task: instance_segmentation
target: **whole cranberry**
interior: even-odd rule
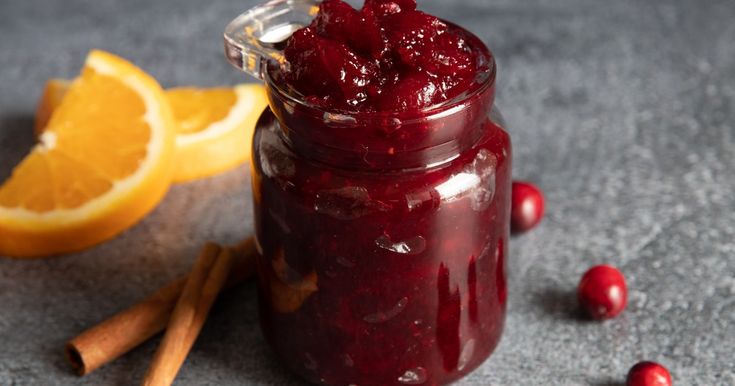
[[[512,186],[511,225],[511,232],[515,234],[525,232],[536,226],[542,219],[544,212],[544,198],[541,190],[531,183],[522,181],[513,181]]]
[[[583,309],[594,319],[607,319],[615,317],[625,308],[627,300],[627,290],[624,277],[620,271],[614,267],[609,265],[599,265],[591,268],[582,276],[578,288],[578,300]]]
[[[672,379],[667,369],[658,363],[648,361],[644,361],[638,363],[631,368],[628,373],[626,382],[626,386],[672,386]]]

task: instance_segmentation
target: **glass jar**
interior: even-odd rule
[[[489,51],[477,37],[466,32],[472,47],[485,51],[489,70],[461,97],[437,107],[409,114],[331,111],[314,106],[285,90],[278,66],[266,63],[261,73],[266,85],[270,108],[263,113],[256,128],[253,145],[252,178],[256,235],[261,256],[258,260],[258,290],[261,327],[266,338],[286,366],[310,382],[332,385],[439,385],[453,382],[478,366],[494,351],[502,333],[506,306],[506,264],[511,190],[511,145],[499,114],[494,108],[495,65]]]

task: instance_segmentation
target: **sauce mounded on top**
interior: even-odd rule
[[[466,40],[466,32],[443,21],[436,17],[417,10],[415,0],[366,0],[360,11],[341,0],[325,0],[320,6],[319,13],[310,25],[297,31],[289,38],[284,55],[289,65],[284,72],[284,79],[288,86],[300,94],[309,102],[321,107],[339,110],[372,112],[421,110],[455,98],[471,87],[478,73],[487,72],[488,62],[481,50],[473,49]]]

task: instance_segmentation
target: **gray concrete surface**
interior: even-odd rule
[[[499,102],[511,128],[515,150],[515,177],[536,181],[547,193],[548,217],[536,231],[512,241],[512,277],[507,328],[497,353],[460,385],[622,385],[627,369],[639,359],[657,360],[671,369],[677,385],[735,385],[735,48],[735,1],[470,0],[456,1],[425,0],[420,6],[477,32],[495,52],[499,65]],[[158,342],[152,340],[116,362],[83,379],[73,375],[62,357],[62,346],[68,338],[139,299],[187,270],[203,240],[233,242],[252,228],[247,169],[242,168],[211,179],[174,187],[162,205],[147,219],[115,240],[83,253],[48,260],[23,262],[0,258],[0,385],[126,385],[138,383]],[[4,178],[31,145],[31,119],[37,97],[48,77],[73,77],[90,48],[103,48],[127,57],[157,77],[164,86],[231,84],[245,79],[223,60],[220,35],[225,24],[255,1],[135,0],[73,1],[5,0],[0,1],[0,178]],[[177,379],[176,385],[300,385],[272,358],[257,328],[253,284],[223,296]],[[577,317],[573,292],[580,275],[592,264],[606,262],[619,266],[628,277],[631,303],[622,317],[603,323],[584,322]]]

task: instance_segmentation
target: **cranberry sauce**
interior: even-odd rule
[[[365,58],[371,47],[352,54],[337,53],[322,62],[338,65],[346,75],[339,80],[297,75],[316,72],[308,49],[329,50],[339,36],[341,50],[361,44],[372,47],[369,31],[359,40],[344,23],[364,22],[372,12],[380,19],[403,13],[419,18],[406,23],[406,34],[414,21],[431,16],[416,12],[413,0],[369,1],[361,11],[347,10],[339,1],[327,1],[307,33],[325,40],[316,46],[300,46],[298,33],[289,43],[291,62],[288,70],[273,65],[265,76],[270,105],[256,127],[253,155],[253,190],[257,240],[262,254],[258,261],[258,287],[261,325],[267,340],[289,368],[311,382],[332,385],[443,385],[461,377],[482,363],[496,347],[503,329],[506,299],[505,269],[510,218],[511,160],[510,139],[493,107],[495,70],[491,54],[478,38],[458,27],[446,25],[449,36],[461,36],[469,55],[478,63],[467,83],[461,75],[456,86],[441,85],[443,77],[422,69],[432,80],[417,81],[415,87],[402,88],[406,97],[422,99],[385,110],[383,103],[400,92],[387,90],[396,85],[379,79],[388,69],[373,60],[395,59],[398,46],[377,38],[389,53],[372,58],[375,67],[359,76],[349,72],[354,58]],[[432,87],[448,87],[441,98],[425,101],[415,91]],[[419,68],[401,64],[396,83],[415,77]],[[375,85],[376,91],[354,91],[355,84]],[[418,45],[429,43],[419,41],[427,32],[413,33]],[[329,6],[347,12],[326,15]],[[363,80],[341,84],[342,80],[364,76]],[[303,53],[303,61],[292,59]]]
[[[502,333],[506,299],[505,264],[509,226],[510,170],[509,139],[505,131],[488,119],[483,125],[485,134],[478,143],[455,159],[434,169],[377,173],[353,172],[317,162],[295,153],[282,139],[282,128],[268,111],[262,118],[255,137],[254,195],[257,238],[263,253],[259,265],[259,290],[261,323],[265,336],[288,367],[312,382],[333,385],[356,385],[445,384],[462,376],[483,362],[494,349]]]
[[[415,0],[390,1],[382,0],[367,0],[361,10],[356,10],[341,0],[325,0],[312,24],[298,31],[289,39],[285,52],[285,57],[290,66],[284,75],[288,84],[311,103],[335,109],[354,111],[403,111],[425,108],[454,98],[471,87],[477,73],[486,69],[487,61],[480,59],[481,51],[473,51],[466,41],[467,37],[463,30],[452,26],[435,17],[417,10]]]

